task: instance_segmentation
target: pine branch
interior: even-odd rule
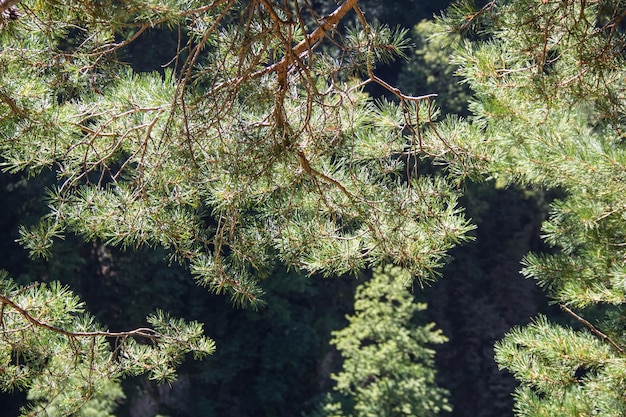
[[[330,29],[334,28],[349,11],[356,7],[358,0],[346,0],[342,5],[337,8],[334,12],[325,17],[320,25],[309,35],[290,50],[281,61],[266,68],[261,75],[273,72],[284,70],[294,61],[294,57],[301,59],[305,57],[309,52],[326,34]]]
[[[4,102],[7,106],[8,105],[12,112],[15,113],[18,117],[22,118],[26,118],[28,116],[27,115],[26,111],[19,107],[19,106],[12,97],[11,97],[2,91],[0,89],[0,101]],[[0,9],[2,7],[0,2]]]
[[[252,73],[217,84],[210,92],[214,92],[224,87],[231,85],[237,85],[247,79],[251,79],[258,78],[271,73],[286,74],[290,66],[295,62],[300,62],[310,54],[323,38],[327,32],[336,26],[346,14],[352,10],[357,6],[358,0],[347,0],[342,4],[336,10],[322,19],[322,23],[310,34],[303,40],[287,51],[284,57],[278,62]]]
[[[4,314],[4,307],[7,305],[14,309],[30,323],[37,327],[42,328],[70,337],[112,337],[116,338],[133,337],[143,337],[152,340],[157,340],[164,336],[152,329],[148,328],[139,328],[134,330],[123,332],[96,331],[90,332],[72,332],[49,324],[34,317],[27,311],[16,303],[3,294],[0,294],[0,302],[2,305],[2,314]],[[2,318],[0,316],[0,322],[2,322]]]
[[[312,167],[304,152],[300,150],[298,153],[299,160],[302,167],[307,174],[319,177],[325,181],[334,185],[338,188],[347,196],[353,200],[357,200],[356,196],[351,193],[342,183],[335,179],[319,171]]]
[[[617,350],[621,354],[625,353],[624,349],[620,347],[617,343],[610,339],[607,335],[603,333],[599,330],[592,324],[588,321],[580,316],[564,305],[560,304],[561,309],[585,325],[586,327],[603,340],[607,342]]]
[[[489,2],[482,7],[478,10],[473,13],[466,14],[465,19],[462,23],[457,30],[463,31],[467,29],[481,16],[486,13],[491,11],[496,5],[496,1],[494,0]]]

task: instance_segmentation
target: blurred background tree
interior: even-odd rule
[[[334,389],[338,394],[339,402],[328,402],[323,405],[322,415],[364,417],[368,416],[395,417],[410,415],[433,417],[450,410],[447,391],[437,386],[434,359],[435,351],[430,347],[448,341],[433,323],[423,323],[423,315],[417,314],[426,309],[426,305],[415,301],[409,290],[411,275],[397,267],[374,269],[372,278],[357,287],[353,315],[349,315],[347,326],[332,333],[331,344],[336,346],[343,359],[342,370],[331,376],[335,383]]]

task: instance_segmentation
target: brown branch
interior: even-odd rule
[[[308,56],[325,35],[329,31],[337,25],[346,14],[356,7],[358,0],[344,0],[346,1],[333,12],[323,18],[321,24],[310,34],[306,36],[306,38],[290,49],[280,61],[255,72],[236,78],[228,80],[218,84],[212,88],[212,92],[216,91],[228,85],[237,85],[247,79],[257,78],[275,72],[279,74],[286,74],[290,66],[295,62],[299,62]]]
[[[27,112],[21,108],[19,106],[14,99],[2,91],[0,91],[0,101],[4,102],[5,104],[9,106],[12,112],[19,117],[23,118],[27,118]],[[0,8],[2,7],[0,2]]]
[[[147,338],[151,340],[157,340],[163,336],[151,328],[139,328],[134,330],[123,332],[96,331],[90,332],[74,332],[65,330],[42,321],[34,317],[27,311],[3,294],[0,294],[0,302],[4,308],[6,304],[15,310],[29,322],[37,327],[46,329],[56,333],[71,337],[112,337],[116,338],[134,336]]]
[[[582,323],[592,332],[603,340],[610,344],[614,348],[621,354],[625,354],[624,349],[606,335],[599,330],[591,323],[574,312],[566,306],[561,304],[560,308],[567,313]]]
[[[329,183],[333,184],[343,192],[347,196],[352,200],[356,200],[355,195],[350,192],[342,183],[335,179],[317,170],[311,166],[309,161],[306,157],[303,151],[299,150],[297,154],[299,158],[301,166],[306,173],[312,176],[318,177]]]
[[[371,81],[376,83],[385,89],[397,96],[399,99],[407,101],[419,101],[426,100],[437,97],[439,95],[436,93],[432,93],[419,96],[412,96],[404,94],[401,90],[396,87],[394,87],[388,83],[372,73],[369,74],[369,76]]]
[[[359,0],[347,0],[341,5],[335,11],[324,18],[321,23],[313,32],[291,49],[285,57],[280,61],[263,70],[265,74],[276,71],[289,66],[293,61],[294,56],[301,59],[309,53],[311,46],[316,44],[325,36],[328,31],[336,26],[346,14],[356,6]]]

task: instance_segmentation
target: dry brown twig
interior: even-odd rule
[[[561,309],[582,323],[593,333],[600,338],[608,343],[614,348],[621,354],[625,354],[626,351],[615,342],[608,336],[599,330],[591,323],[582,317],[577,314],[566,306],[561,304],[560,307]]]

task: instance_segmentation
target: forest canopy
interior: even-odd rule
[[[165,251],[172,268],[187,268],[196,282],[216,294],[227,293],[236,306],[260,308],[274,298],[262,290],[283,266],[312,276],[375,275],[370,286],[360,287],[350,324],[358,324],[359,314],[378,312],[376,304],[393,306],[377,324],[406,309],[406,287],[436,280],[453,247],[472,239],[474,227],[459,202],[475,182],[495,181],[500,186],[559,191],[543,227],[543,238],[552,249],[525,256],[522,274],[535,280],[572,320],[572,327],[538,316],[529,326],[514,328],[496,347],[496,362],[519,379],[513,412],[521,416],[624,415],[624,299],[624,185],[624,4],[620,1],[492,1],[478,7],[471,2],[457,2],[432,23],[418,25],[419,61],[414,60],[409,30],[375,18],[386,14],[360,1],[322,2],[263,0],[73,2],[0,0],[0,156],[5,175],[22,175],[31,183],[47,177],[46,212],[31,224],[21,221],[18,240],[35,262],[51,260],[58,243],[73,236],[97,246],[96,256],[104,260],[113,249]],[[111,331],[91,316],[71,289],[57,283],[18,283],[4,276],[1,281],[0,388],[28,390],[30,402],[23,415],[72,415],[115,390],[109,383],[145,373],[155,380],[172,381],[183,358],[191,352],[199,359],[215,352],[215,343],[204,335],[202,322],[175,318],[158,309],[137,330]],[[391,328],[400,360],[394,369],[365,374],[360,381],[356,369],[374,365],[362,352],[369,346],[386,347],[386,338],[361,341],[347,329],[334,334],[337,348],[344,351],[344,372],[334,375],[344,403],[353,401],[350,415],[367,415],[365,387],[416,381],[410,392],[423,392],[424,399],[412,401],[436,412],[449,410],[444,391],[435,385],[431,352],[424,345],[444,341],[431,325],[411,326],[411,314],[405,327]],[[151,36],[163,42],[161,67],[145,72],[132,63],[133,47]],[[414,86],[428,65],[442,77],[423,81],[426,87],[441,90],[441,112],[435,91],[413,93],[403,86]],[[412,64],[397,85],[384,75],[387,68],[408,59]],[[391,404],[376,415],[412,414],[412,406]],[[418,329],[417,345],[397,343],[407,328]],[[359,309],[359,295],[378,287],[366,310]],[[447,87],[453,67],[466,87]],[[341,413],[332,401],[314,412]],[[380,266],[398,267],[386,276]],[[381,274],[392,281],[376,285]]]

